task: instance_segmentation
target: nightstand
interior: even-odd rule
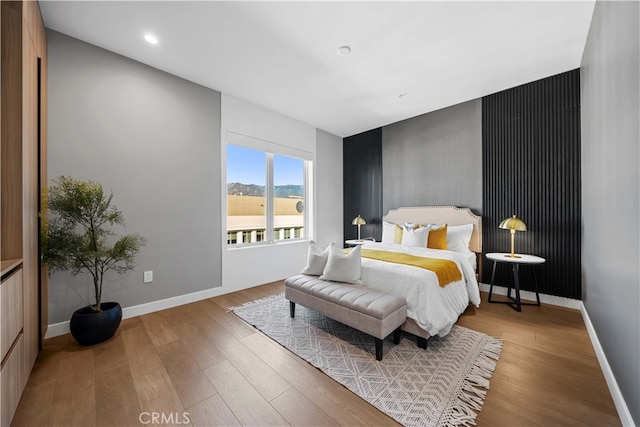
[[[350,240],[345,240],[345,245],[351,247],[357,246],[358,245],[362,245],[366,243],[371,243],[376,241],[373,239],[359,239],[361,240],[353,239],[348,239]]]
[[[535,266],[547,262],[544,258],[532,255],[516,254],[517,258],[512,258],[510,253],[490,253],[486,255],[487,259],[493,261],[493,265],[488,302],[493,303],[503,303],[508,305],[520,313],[522,305],[529,305],[540,306],[540,297],[539,297],[537,281],[535,274]],[[511,297],[511,285],[508,286],[508,291],[507,296],[511,301],[496,301],[491,299],[495,276],[496,266],[499,263],[507,263],[512,264],[513,277],[515,290],[515,298]],[[520,265],[526,265],[530,266],[534,281],[537,303],[525,303],[521,302],[520,295],[519,270]]]

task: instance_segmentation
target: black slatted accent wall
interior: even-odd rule
[[[537,271],[540,292],[552,295],[581,299],[581,230],[580,137],[580,93],[579,70],[574,70],[482,98],[483,170],[483,222],[484,252],[510,252],[510,232],[498,228],[500,221],[515,214],[526,223],[529,231],[516,233],[515,252],[537,255],[547,260]],[[496,275],[496,284],[504,284],[512,279],[510,265],[500,263]],[[534,290],[528,267],[521,270],[521,285],[523,289]],[[482,281],[489,284],[492,262],[486,262]]]
[[[382,230],[382,128],[379,128],[348,137],[343,140],[343,183],[344,199],[343,203],[344,221],[344,239],[357,239],[357,227],[352,225],[352,221],[359,213],[368,223],[361,227],[361,237],[375,237],[377,241],[381,240]]]

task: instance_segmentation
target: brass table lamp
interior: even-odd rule
[[[360,229],[362,225],[366,225],[366,220],[358,214],[358,216],[352,220],[352,225],[357,225],[358,229],[358,231],[357,240],[360,241],[361,239]]]
[[[515,255],[514,248],[514,239],[516,231],[526,231],[527,227],[525,223],[514,214],[512,217],[505,219],[500,223],[499,228],[504,229],[510,230],[511,234],[511,254],[506,256],[512,258],[522,258],[519,256]]]

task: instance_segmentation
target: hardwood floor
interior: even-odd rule
[[[335,425],[398,425],[394,421],[304,361],[270,340],[235,316],[228,308],[283,291],[283,282],[276,282],[255,288],[125,320],[114,338],[107,342],[87,348],[81,347],[68,335],[46,340],[27,384],[12,425],[114,426],[147,424],[211,426],[254,425],[330,426]],[[617,426],[620,422],[579,311],[552,306],[524,307],[521,314],[502,304],[488,304],[483,293],[483,303],[479,309],[468,308],[457,324],[504,339],[503,350],[482,410],[477,419],[477,426],[548,426],[552,425]]]

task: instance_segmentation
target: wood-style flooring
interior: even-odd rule
[[[394,421],[304,361],[270,340],[235,316],[228,308],[284,291],[283,281],[130,319],[124,320],[116,336],[109,341],[92,347],[79,347],[69,335],[46,340],[32,372],[12,424],[18,426],[93,426],[158,425],[230,426],[237,425],[351,426],[398,425]],[[525,306],[520,314],[505,305],[487,303],[485,293],[480,309],[468,308],[457,324],[504,339],[502,355],[491,381],[483,409],[477,419],[477,426],[619,426],[620,422],[579,311],[545,305],[538,307]]]

